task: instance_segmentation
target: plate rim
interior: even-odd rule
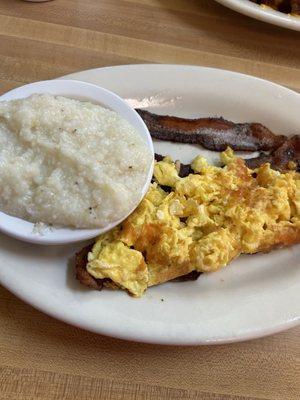
[[[257,4],[253,3],[248,0],[215,0],[220,4],[240,13],[258,20],[265,22],[288,29],[296,31],[300,31],[300,16],[298,17],[280,12],[275,10],[263,8]]]
[[[126,340],[152,344],[185,346],[204,345],[211,345],[240,342],[267,336],[295,327],[300,324],[300,314],[295,317],[290,317],[284,321],[280,321],[275,325],[271,327],[257,329],[240,333],[219,339],[214,337],[210,339],[188,338],[181,338],[161,335],[152,337],[139,331],[136,335],[127,331],[122,333],[122,329],[116,331],[116,329],[106,326],[99,328],[99,326],[92,326],[90,322],[79,320],[72,314],[66,314],[61,310],[54,309],[50,306],[43,303],[37,304],[31,296],[25,291],[16,287],[12,282],[8,282],[0,276],[0,283],[7,289],[17,297],[34,308],[54,318],[78,328],[102,335],[116,338]],[[189,65],[163,64],[131,64],[124,65],[90,69],[73,73],[56,79],[67,79],[71,76],[76,79],[75,75],[81,73],[88,73],[92,71],[128,68],[162,68],[187,69],[216,71],[219,73],[224,73],[237,77],[246,77],[255,80],[260,81],[264,84],[274,88],[278,87],[282,91],[284,91],[300,97],[300,94],[290,89],[273,82],[264,79],[249,75],[219,68],[214,68]]]
[[[119,332],[118,333],[113,329],[107,329],[105,328],[101,330],[94,328],[88,323],[79,323],[75,318],[63,316],[63,312],[59,311],[59,313],[48,310],[46,312],[44,308],[39,306],[35,303],[30,301],[26,295],[21,294],[0,282],[0,284],[25,303],[31,306],[36,310],[68,325],[80,329],[99,335],[116,339],[140,343],[156,345],[183,346],[191,346],[218,345],[238,343],[257,339],[270,336],[279,333],[283,332],[296,327],[300,325],[300,314],[298,317],[294,318],[287,322],[279,324],[275,329],[270,328],[260,329],[247,333],[240,334],[236,336],[232,335],[231,337],[224,339],[194,339],[180,340],[168,337],[161,337],[158,341],[155,336],[153,339],[149,336],[135,335],[131,335]]]

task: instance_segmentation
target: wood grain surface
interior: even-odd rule
[[[93,334],[68,326],[42,314],[19,300],[3,288],[0,289],[0,400],[48,400],[75,399],[136,400],[177,399],[296,400],[300,399],[300,329],[296,328],[267,338],[236,344],[211,347],[178,347],[158,346],[130,343]],[[211,0],[59,0],[43,3],[30,3],[17,0],[0,0],[0,93],[27,82],[52,78],[79,70],[110,65],[150,62],[192,64],[218,67],[247,73],[272,80],[300,91],[300,34],[255,21],[227,9]]]

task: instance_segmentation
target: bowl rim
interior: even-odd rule
[[[102,228],[96,229],[75,229],[64,227],[46,230],[43,235],[32,232],[34,228],[34,223],[15,217],[11,216],[0,211],[0,231],[14,238],[31,243],[49,245],[54,245],[72,243],[93,238],[112,229],[128,217],[138,205],[147,192],[150,185],[153,173],[154,163],[154,148],[152,138],[146,125],[137,112],[123,99],[113,92],[97,85],[73,79],[54,79],[52,80],[38,81],[21,86],[11,90],[0,96],[0,101],[19,99],[25,98],[33,94],[49,93],[55,95],[68,97],[100,104],[104,107],[115,111],[135,127],[140,136],[144,137],[148,148],[149,148],[153,157],[153,161],[149,168],[144,186],[143,187],[139,199],[126,215],[122,218]],[[90,92],[90,96],[86,94]]]

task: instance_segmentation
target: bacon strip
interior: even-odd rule
[[[248,159],[246,161],[247,166],[252,169],[256,168],[265,163],[270,163],[272,168],[281,171],[292,169],[290,163],[294,163],[298,172],[300,169],[300,136],[296,135],[287,139],[280,147],[269,154],[265,154],[263,153],[256,158]]]
[[[188,119],[171,116],[160,116],[138,108],[137,111],[146,124],[152,137],[157,139],[176,142],[198,144],[209,150],[219,151],[223,151],[229,146],[236,151],[268,151],[276,149],[285,141],[286,137],[281,135],[276,135],[260,123],[234,123],[221,118],[210,118]]]

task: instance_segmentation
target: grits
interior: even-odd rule
[[[92,228],[101,227],[125,217],[138,202],[152,161],[152,155],[146,144],[132,126],[116,113],[97,105],[63,97],[44,94],[35,94],[25,99],[0,102],[0,210],[8,214],[34,222],[81,228]]]

